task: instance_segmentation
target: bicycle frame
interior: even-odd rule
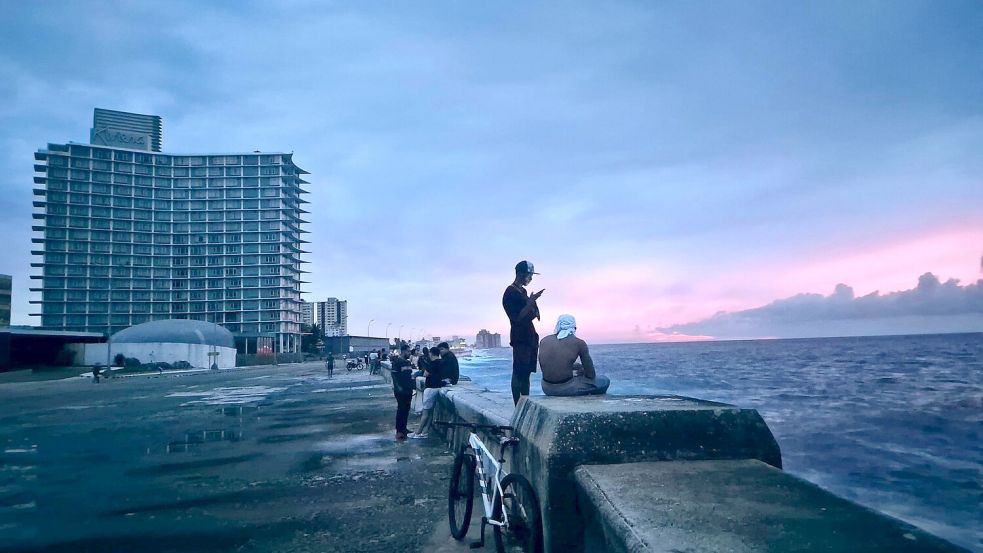
[[[500,481],[508,474],[504,469],[501,463],[484,444],[473,431],[469,436],[469,446],[475,451],[476,469],[476,474],[481,490],[481,497],[487,523],[494,526],[506,526],[508,522],[508,516],[506,510],[502,509],[502,521],[497,521],[492,518],[493,507],[496,499],[502,496],[503,492]],[[492,468],[492,479],[487,478],[485,462]],[[490,496],[488,488],[491,482],[495,483]]]

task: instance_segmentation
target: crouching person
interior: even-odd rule
[[[605,394],[610,384],[608,377],[597,375],[585,341],[575,336],[576,322],[572,315],[561,315],[556,323],[555,333],[542,339],[539,346],[539,361],[542,372],[542,390],[548,396],[573,396]]]

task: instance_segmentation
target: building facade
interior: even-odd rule
[[[485,329],[481,329],[476,336],[475,343],[475,348],[482,349],[497,348],[501,347],[501,335],[498,333],[491,333]]]
[[[11,315],[12,281],[12,277],[9,275],[0,275],[0,327],[6,327],[10,325]]]
[[[315,311],[315,303],[311,302],[302,301],[301,306],[301,320],[302,324],[310,326],[316,324]]]
[[[347,336],[348,332],[347,320],[348,316],[347,309],[347,300],[340,300],[336,298],[329,298],[325,301],[321,302],[315,302],[315,324],[320,325],[326,337]]]
[[[152,116],[96,110],[91,144],[51,144],[35,153],[34,267],[38,270],[31,291],[39,293],[41,328],[114,333],[133,325],[160,319],[193,319],[221,324],[239,338],[271,338],[277,352],[295,352],[300,347],[302,253],[303,236],[304,171],[293,163],[292,154],[280,152],[193,154],[160,154],[160,131]]]

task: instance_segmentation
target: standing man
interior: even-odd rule
[[[370,374],[376,374],[379,357],[377,350],[372,350],[369,355],[369,370]]]
[[[329,352],[328,356],[325,362],[329,378],[332,378],[334,369],[335,360],[333,354],[333,352]]]
[[[395,420],[395,440],[404,441],[408,435],[407,423],[414,391],[414,387],[412,374],[413,368],[410,362],[410,354],[409,347],[403,343],[400,348],[399,356],[393,359],[391,371],[394,397],[397,403],[397,408]]]
[[[544,291],[544,289],[530,295],[525,288],[531,282],[533,275],[537,274],[532,263],[528,261],[521,261],[515,267],[515,281],[505,289],[502,302],[511,324],[510,343],[513,349],[513,368],[511,384],[513,400],[516,405],[521,395],[529,395],[529,380],[531,373],[536,371],[539,338],[533,323],[533,319],[540,319],[540,314],[537,301]]]

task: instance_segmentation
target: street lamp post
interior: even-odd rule
[[[373,321],[374,323],[374,319],[371,319],[368,324],[367,327],[367,331],[366,335],[367,337],[370,336],[370,328]]]
[[[386,326],[385,336],[388,343],[388,332],[389,328],[392,324],[390,321]]]

